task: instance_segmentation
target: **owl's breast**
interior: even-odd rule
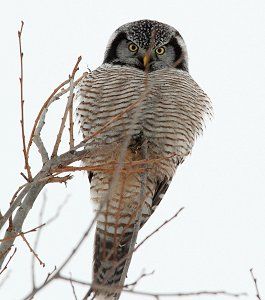
[[[202,128],[204,116],[209,108],[206,96],[192,79],[187,72],[165,69],[146,74],[138,69],[110,65],[95,70],[80,87],[78,113],[81,125],[81,129],[85,137],[89,136],[93,137],[86,147],[93,149],[112,149],[125,143],[129,145],[135,142],[139,136],[147,142],[151,153],[159,156],[174,152],[183,157],[189,154],[196,136]]]

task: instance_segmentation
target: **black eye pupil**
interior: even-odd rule
[[[128,47],[130,51],[135,52],[139,49],[138,48],[135,44],[131,43],[131,45],[130,43]]]
[[[163,55],[165,52],[165,48],[163,47],[158,48],[156,49],[156,53],[159,55]]]

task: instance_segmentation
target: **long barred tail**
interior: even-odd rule
[[[93,279],[93,289],[95,293],[96,297],[95,299],[114,300],[119,299],[121,291],[120,287],[123,286],[124,282],[121,282],[121,279],[126,261],[128,257],[132,235],[132,232],[128,232],[124,234],[120,235],[108,235],[99,227],[97,227],[95,235],[94,256]]]
[[[115,184],[110,197],[109,194],[110,187],[112,180],[112,175],[108,176],[103,173],[94,173],[91,182],[91,193],[92,199],[97,205],[97,220],[94,249],[94,260],[92,289],[95,295],[95,299],[118,300],[124,283],[131,256],[130,250],[134,248],[134,244],[137,236],[137,229],[141,227],[150,216],[153,210],[152,201],[155,189],[153,181],[149,180],[142,191],[141,187],[143,183],[141,175],[137,172],[128,172],[119,177],[119,181]]]

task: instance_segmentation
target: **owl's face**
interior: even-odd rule
[[[183,39],[177,30],[166,24],[155,21],[147,20],[141,20],[123,25],[115,31],[110,40],[105,53],[104,62],[117,65],[124,65],[133,67],[150,72],[153,71],[164,68],[175,68],[188,71],[187,53],[185,44]]]

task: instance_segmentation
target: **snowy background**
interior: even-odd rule
[[[85,71],[87,65],[92,70],[101,64],[108,39],[115,29],[126,22],[144,18],[154,19],[170,24],[179,30],[186,42],[190,59],[190,73],[212,99],[216,117],[208,125],[203,137],[198,140],[192,154],[179,169],[165,198],[139,235],[139,241],[181,207],[186,206],[180,216],[145,243],[134,256],[129,272],[128,283],[137,278],[144,268],[148,272],[155,270],[154,275],[143,279],[136,288],[140,290],[162,292],[209,290],[224,290],[234,292],[247,292],[250,297],[242,299],[255,299],[255,292],[249,269],[253,267],[258,281],[261,296],[265,297],[265,97],[264,81],[265,77],[265,33],[265,0],[199,0],[181,1],[177,0],[129,1],[121,0],[109,1],[97,0],[53,1],[22,0],[18,1],[2,1],[0,16],[0,34],[1,38],[0,59],[1,106],[0,115],[1,153],[0,157],[1,175],[1,211],[5,213],[10,199],[16,188],[24,182],[19,174],[23,167],[23,161],[19,122],[19,66],[17,33],[21,19],[25,22],[23,42],[24,52],[26,128],[29,135],[32,123],[42,103],[57,85],[67,78],[78,56],[82,54],[81,72]],[[50,184],[47,189],[48,204],[45,213],[45,220],[53,215],[66,196],[70,197],[60,216],[55,222],[43,229],[38,253],[47,266],[43,268],[36,263],[38,283],[43,281],[47,273],[60,264],[81,237],[93,215],[92,207],[89,201],[87,176],[79,172],[68,185]],[[30,268],[31,254],[20,238],[16,240],[18,251],[9,266],[11,273],[0,291],[0,299],[19,300],[31,289]],[[93,235],[91,235],[64,273],[80,279],[90,281],[91,273]],[[69,283],[56,281],[37,295],[34,299],[74,299]],[[59,102],[51,110],[44,136],[51,147],[60,121],[62,107]],[[40,195],[23,228],[27,230],[38,225],[38,214],[43,199]],[[35,148],[30,158],[34,171],[39,167],[39,156]],[[125,294],[120,299],[149,299]],[[79,298],[84,295],[84,288],[75,286]],[[35,233],[27,236],[33,244]],[[202,299],[213,299],[213,295],[207,298],[203,295]],[[229,299],[219,295],[220,300]]]

